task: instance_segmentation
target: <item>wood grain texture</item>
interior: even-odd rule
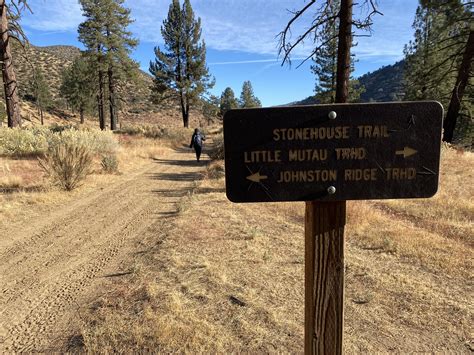
[[[306,203],[305,230],[305,354],[342,354],[343,322],[344,278],[344,229],[346,217],[346,201],[330,202],[322,202],[312,201]]]

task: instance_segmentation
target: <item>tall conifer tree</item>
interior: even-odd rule
[[[40,121],[43,126],[44,124],[44,110],[50,106],[52,102],[52,97],[49,88],[48,84],[45,79],[42,71],[39,67],[33,69],[33,76],[29,84],[30,89],[33,96],[34,102],[40,115]]]
[[[136,63],[131,60],[130,55],[131,51],[138,45],[138,40],[132,37],[132,33],[126,29],[132,22],[130,15],[131,11],[123,6],[124,0],[107,0],[105,9],[107,20],[105,24],[105,35],[106,58],[108,67],[107,71],[108,81],[110,122],[112,131],[116,129],[118,121],[117,102],[117,81],[121,78],[129,78],[133,74],[134,68],[137,68]]]
[[[169,8],[168,16],[164,21],[161,30],[165,43],[163,52],[159,47],[155,47],[156,60],[150,63],[150,72],[154,77],[154,91],[159,94],[163,94],[168,91],[177,96],[180,103],[184,127],[189,127],[189,110],[191,105],[214,84],[210,76],[205,62],[206,51],[204,41],[201,41],[201,21],[199,17],[196,21],[190,0],[185,0],[181,9],[179,0],[173,0]]]
[[[336,82],[337,58],[338,34],[339,30],[337,21],[328,21],[318,29],[318,33],[315,33],[315,38],[321,43],[312,59],[314,64],[311,67],[312,73],[316,75],[315,96],[319,103],[334,103],[336,95]],[[360,96],[365,90],[356,79],[351,78],[349,82],[349,102],[357,102],[360,98]],[[340,5],[340,0],[334,0],[328,6],[328,11],[331,16],[337,16]],[[350,73],[354,71],[355,56],[351,53],[351,60]]]
[[[239,102],[241,108],[257,108],[262,106],[260,101],[254,94],[253,88],[251,82],[246,80],[243,84]]]
[[[236,98],[233,90],[229,87],[227,87],[223,92],[221,95],[220,100],[220,112],[223,117],[228,110],[232,109],[235,109],[239,107],[239,104]]]
[[[100,125],[101,129],[105,129],[105,110],[106,78],[108,83],[108,99],[110,119],[110,129],[115,130],[117,126],[117,97],[116,99],[118,81],[123,74],[130,74],[137,65],[129,57],[130,52],[137,46],[138,42],[126,28],[132,21],[130,17],[130,10],[123,6],[125,0],[80,0],[82,7],[84,17],[87,19],[79,25],[79,39],[87,47],[89,56],[95,58],[98,81],[98,92],[97,96]]]
[[[471,115],[473,98],[471,65],[474,52],[474,46],[471,25],[473,21],[472,3],[460,0],[420,0],[413,26],[415,30],[414,38],[405,48],[406,61],[405,74],[405,86],[406,98],[412,100],[432,99],[440,101],[447,110],[447,114],[444,123],[444,140],[450,142],[454,139],[457,119],[461,115]]]
[[[81,56],[76,58],[70,67],[66,69],[63,75],[62,82],[60,89],[61,94],[65,97],[68,103],[73,109],[78,111],[80,115],[80,121],[82,125],[84,121],[85,112],[90,111],[94,104],[94,98],[96,91],[95,84],[97,79],[94,72],[90,70],[91,66],[91,62],[85,56]]]
[[[80,24],[78,29],[79,35],[79,40],[86,46],[88,54],[93,60],[95,65],[94,69],[97,75],[97,102],[100,128],[104,131],[106,126],[105,121],[105,77],[104,73],[106,69],[105,56],[105,36],[103,31],[105,22],[105,14],[103,10],[104,4],[104,0],[80,0],[83,12],[83,16],[87,19],[82,23]]]

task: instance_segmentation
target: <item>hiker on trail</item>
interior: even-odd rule
[[[201,155],[203,142],[205,138],[200,131],[196,128],[193,133],[191,141],[190,148],[194,148],[196,154],[196,158],[198,162],[200,161],[200,157]]]

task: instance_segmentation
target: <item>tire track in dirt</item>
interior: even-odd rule
[[[193,162],[191,153],[175,152],[164,159],[153,163],[122,180],[119,184],[106,188],[97,195],[90,194],[64,208],[60,208],[44,220],[23,230],[9,230],[6,238],[0,246],[0,352],[27,352],[46,351],[50,349],[52,339],[60,337],[62,329],[58,329],[58,324],[67,324],[67,320],[73,318],[75,302],[92,290],[93,283],[111,263],[116,262],[148,227],[164,216],[169,216],[176,212],[176,204],[182,194],[174,192],[189,189],[203,167]]]

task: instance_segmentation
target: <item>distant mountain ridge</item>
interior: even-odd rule
[[[405,95],[403,87],[403,74],[405,62],[406,61],[402,60],[392,65],[384,66],[377,70],[376,71],[367,73],[358,78],[359,82],[364,86],[366,91],[361,96],[360,102],[374,102],[399,101],[403,99]],[[291,105],[310,105],[319,103],[314,96],[310,96],[302,100],[289,104]]]

